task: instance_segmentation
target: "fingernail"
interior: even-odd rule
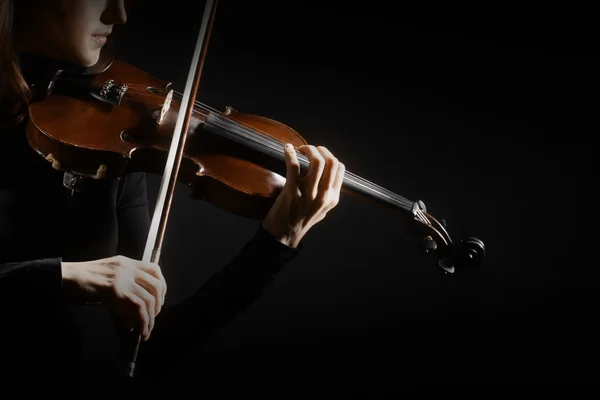
[[[293,148],[293,147],[290,143],[286,143],[285,146],[286,149],[288,150],[292,150]]]

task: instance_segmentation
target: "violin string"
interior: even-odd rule
[[[274,151],[281,156],[285,157],[285,152],[283,148],[284,143],[273,137],[268,133],[254,127],[250,128],[244,125],[230,119],[222,117],[220,111],[208,105],[202,103],[196,100],[194,103],[199,108],[212,113],[221,122],[230,127],[230,131],[266,148]],[[345,171],[345,180],[366,190],[373,192],[406,210],[411,210],[414,203],[407,199],[357,175],[349,171]],[[159,97],[158,91],[151,93],[147,93],[147,87],[142,85],[128,85],[129,88],[142,89],[142,93],[137,93],[146,96]],[[298,159],[308,166],[310,161],[302,154],[297,152]],[[182,93],[173,90],[173,94],[176,99],[182,99]]]
[[[250,128],[229,119],[221,117],[221,112],[213,108],[198,101],[194,102],[200,107],[212,112],[224,123],[230,126],[232,131],[238,130],[242,127],[242,132],[235,132],[257,143],[279,153],[281,156],[286,156],[282,149],[284,143],[278,140],[267,133],[255,128]],[[412,209],[413,202],[363,178],[346,170],[345,175],[345,179],[369,191],[376,193],[381,197],[387,198],[390,202],[397,203],[405,209]],[[304,161],[308,165],[309,161],[303,154],[299,153],[298,157]],[[179,95],[175,91],[173,95]]]
[[[210,112],[224,124],[229,126],[229,131],[247,139],[259,145],[275,152],[284,158],[283,143],[267,133],[255,128],[250,128],[229,119],[221,117],[221,112],[209,106],[198,101],[195,101],[195,105],[204,110]],[[381,198],[385,198],[389,201],[398,205],[405,210],[411,210],[414,203],[411,201],[346,170],[345,176],[345,180],[366,190],[378,194]],[[298,157],[307,167],[309,163],[308,159],[301,153],[297,153]],[[182,97],[181,93],[173,91],[175,99]],[[141,85],[133,85],[133,87],[145,89]],[[156,94],[142,93],[145,95],[154,96],[159,96]],[[214,126],[206,120],[205,123]]]
[[[402,197],[384,188],[362,178],[348,171],[345,175],[345,180],[366,190],[377,194],[380,198],[384,198],[393,203],[408,211],[412,209],[413,202]],[[279,146],[265,141],[263,135],[256,133],[252,129],[236,123],[235,121],[222,117],[220,113],[216,113],[212,115],[219,119],[222,124],[229,125],[229,131],[236,134],[244,137],[270,149],[285,157],[282,147],[283,143],[277,142]],[[303,160],[307,167],[310,162],[303,154],[299,153],[298,158]],[[254,140],[258,138],[259,140]]]

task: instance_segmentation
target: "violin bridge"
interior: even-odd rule
[[[158,125],[162,124],[167,113],[169,111],[172,100],[173,94],[173,90],[170,90],[165,98],[165,102],[164,102],[159,115],[157,119],[156,118],[156,122]]]

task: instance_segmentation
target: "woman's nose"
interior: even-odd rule
[[[127,15],[125,5],[125,0],[109,0],[108,6],[104,14],[104,23],[108,25],[119,24],[125,24],[127,20]]]

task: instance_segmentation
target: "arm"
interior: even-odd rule
[[[58,300],[62,298],[62,281],[61,258],[50,258],[46,259],[32,260],[0,264],[0,304],[18,304],[35,303],[41,301],[50,301],[53,299]]]
[[[300,165],[294,146],[288,144],[284,147],[286,158],[286,183],[255,235],[223,270],[213,276],[194,296],[169,310],[165,309],[157,318],[157,323],[151,340],[140,349],[139,360],[150,376],[156,378],[163,376],[171,366],[189,352],[191,345],[208,336],[216,329],[253,303],[284,265],[296,256],[302,246],[302,239],[311,228],[320,221],[337,205],[345,173],[345,165],[339,162],[327,148],[307,145],[296,148],[309,158],[309,168],[305,176],[301,176]]]
[[[202,297],[209,292],[214,296],[228,299],[226,309],[235,314],[239,308],[247,307],[248,298],[255,298],[260,295],[263,287],[272,281],[282,268],[298,254],[302,246],[291,247],[286,245],[269,233],[262,223],[253,238],[243,246],[240,252],[218,273],[213,276],[198,292],[194,297]],[[145,173],[135,173],[127,176],[123,183],[118,199],[117,209],[119,221],[119,254],[138,259],[142,256],[150,223],[150,217],[148,209],[146,177]]]
[[[192,345],[199,345],[217,329],[224,325],[256,301],[261,295],[265,287],[269,285],[286,264],[296,257],[302,247],[302,243],[293,248],[286,245],[269,233],[261,223],[254,235],[241,249],[235,257],[217,273],[210,278],[193,296],[181,303],[170,307],[165,307],[157,317],[155,328],[149,341],[141,344],[138,370],[142,371],[146,368],[152,368],[151,374],[162,374],[171,366],[187,353]],[[126,255],[139,258],[142,253],[150,223],[147,199],[145,174],[131,174],[124,182],[118,205],[120,238],[119,251]],[[129,351],[132,346],[125,337],[123,352]]]
[[[16,191],[11,167],[17,159],[23,156],[23,145],[26,144],[24,125],[7,124],[7,129],[0,129],[0,170],[2,170],[0,185],[0,304],[9,304],[14,305],[57,300],[61,298],[62,287],[61,258],[28,259],[27,253],[22,249],[13,247],[20,246],[12,240],[3,238],[12,236],[11,229],[15,229],[11,223],[4,225],[5,217],[11,215],[14,211],[14,206],[19,202],[19,196]],[[24,172],[30,171],[25,167]],[[0,108],[0,114],[4,111]],[[26,243],[21,245],[26,247]]]
[[[160,379],[192,351],[202,345],[216,330],[225,325],[250,306],[260,297],[266,287],[273,283],[277,274],[282,270],[285,265],[295,258],[302,247],[302,243],[296,248],[289,247],[276,240],[261,224],[256,233],[242,248],[240,252],[221,270],[210,278],[195,294],[181,303],[170,307],[165,307],[157,317],[155,327],[150,340],[141,345],[137,369],[144,375],[153,379]]]

